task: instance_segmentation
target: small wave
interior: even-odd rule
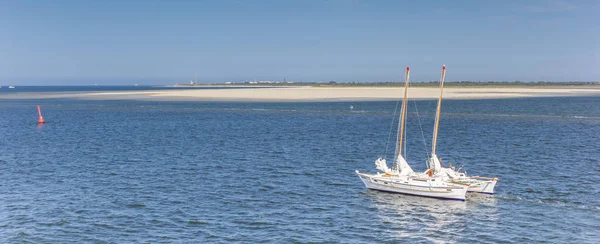
[[[100,227],[108,229],[117,229],[117,227],[104,223],[93,223],[94,226]]]
[[[192,225],[206,225],[210,223],[203,221],[199,221],[191,220],[187,222],[189,223],[187,224]]]
[[[568,203],[568,200],[559,198],[548,197],[546,198],[540,198],[539,201],[543,203]]]
[[[491,114],[481,113],[443,113],[443,115],[453,116],[480,117],[499,117],[522,118],[532,118],[555,119],[565,118],[584,119],[600,119],[600,117],[594,116],[582,116],[576,115],[572,116],[566,115],[541,115],[519,114],[497,114],[489,113]]]
[[[125,162],[141,162],[144,160],[140,158],[128,158],[123,161]]]
[[[259,190],[262,191],[268,191],[274,189],[274,187],[272,186],[266,185],[264,185],[260,187]]]
[[[572,118],[581,119],[600,119],[600,117],[594,116],[572,116]]]
[[[540,191],[531,189],[527,189],[526,192],[529,193],[543,193]]]
[[[39,225],[50,227],[55,226],[62,226],[68,224],[69,222],[65,220],[60,220],[60,221],[52,223],[39,223]]]
[[[523,198],[521,197],[516,196],[512,196],[502,195],[497,194],[493,196],[497,197],[495,198],[506,200],[513,200],[517,201],[519,200],[523,200]]]
[[[514,196],[500,195],[494,195],[494,197],[501,200],[516,201],[522,201],[532,203],[545,205],[557,207],[561,207],[581,209],[600,210],[600,206],[591,206],[587,205],[583,202],[577,201],[572,201],[567,199],[550,197],[542,198],[531,198]]]
[[[146,207],[146,205],[142,203],[136,203],[132,204],[128,204],[127,207],[130,208],[142,208]]]
[[[351,184],[337,183],[329,183],[329,185],[336,186],[351,186]]]

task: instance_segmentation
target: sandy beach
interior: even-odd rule
[[[181,89],[142,91],[89,92],[45,92],[29,93],[25,92],[0,94],[0,99],[55,99],[59,98],[68,99],[101,100],[139,100],[162,101],[260,101],[269,102],[332,101],[370,101],[397,100],[403,95],[403,87],[277,87],[275,88],[247,88],[225,89]],[[444,88],[444,99],[484,99],[507,98],[540,97],[573,96],[600,96],[600,88],[516,88]],[[439,88],[409,88],[408,94],[410,99],[436,99],[439,95]]]

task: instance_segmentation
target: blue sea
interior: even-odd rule
[[[496,195],[469,195],[466,201],[449,201],[393,194],[367,190],[353,171],[374,172],[374,160],[381,156],[391,157],[394,150],[394,121],[397,102],[304,102],[300,103],[210,102],[93,101],[60,99],[34,100],[0,100],[0,243],[406,243],[597,243],[600,237],[600,97],[550,97],[536,98],[472,100],[444,100],[437,152],[446,162],[464,166],[469,174],[500,178]],[[436,100],[410,101],[407,128],[407,159],[415,170],[425,170],[430,147]],[[37,104],[41,106],[46,123],[37,125]],[[82,91],[66,88],[52,91]]]
[[[121,91],[140,91],[163,90],[172,90],[195,89],[219,89],[262,88],[259,86],[250,86],[246,87],[232,86],[227,87],[203,86],[17,86],[14,88],[10,88],[7,86],[2,86],[0,89],[0,94],[6,94],[24,92],[98,92]]]

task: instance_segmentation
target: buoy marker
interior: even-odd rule
[[[38,113],[39,117],[38,124],[42,124],[45,123],[45,122],[42,116],[41,112],[40,105],[37,106],[38,110]]]

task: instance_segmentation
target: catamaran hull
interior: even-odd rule
[[[487,194],[494,194],[494,189],[497,182],[496,180],[491,180],[481,181],[479,180],[475,182],[471,182],[469,188],[468,187],[468,192],[478,193]]]
[[[363,174],[357,173],[368,190],[369,189],[402,194],[419,196],[443,199],[464,201],[467,190],[468,187],[464,186],[440,187],[428,187],[424,181],[422,185],[410,184],[405,184],[397,181],[380,179]]]
[[[449,182],[457,184],[467,185],[469,186],[468,191],[468,192],[473,193],[490,194],[494,194],[495,184],[496,186],[497,180],[498,179],[487,180],[483,180],[472,179],[468,180],[453,180]]]

